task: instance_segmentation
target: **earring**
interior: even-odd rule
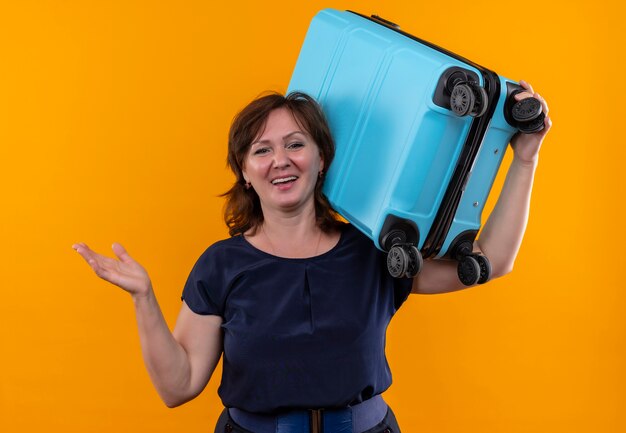
[[[319,170],[318,177],[321,178],[322,178],[324,174],[324,172],[322,169],[320,172]]]
[[[245,189],[248,190],[251,188],[251,183],[248,181],[246,181],[244,185]]]

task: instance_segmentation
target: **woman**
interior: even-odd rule
[[[334,145],[321,111],[314,101],[302,93],[284,96],[273,94],[255,100],[234,119],[229,138],[229,164],[237,180],[227,195],[225,218],[232,237],[209,246],[196,263],[183,290],[183,302],[174,331],[170,332],[155,298],[147,272],[117,243],[112,248],[119,261],[95,253],[82,242],[73,246],[100,277],[128,291],[134,301],[143,356],[152,381],[167,407],[174,407],[194,398],[203,390],[223,352],[223,378],[218,392],[226,408],[218,421],[215,432],[300,432],[351,433],[400,431],[393,414],[379,395],[391,385],[391,377],[384,352],[385,331],[391,318],[410,293],[441,293],[464,288],[458,280],[455,263],[427,260],[415,279],[392,279],[386,271],[385,258],[372,242],[350,225],[336,222],[333,212],[321,192],[324,171],[332,163]],[[552,123],[546,115],[544,131],[530,135],[517,135],[512,142],[514,156],[501,195],[474,248],[490,257],[494,279],[511,271],[525,229],[533,178],[541,144]],[[540,100],[547,115],[548,106],[529,84],[521,83],[525,90],[516,96],[517,100],[533,96]]]

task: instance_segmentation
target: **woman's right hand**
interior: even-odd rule
[[[111,248],[119,260],[107,257],[99,254],[93,251],[84,243],[77,243],[72,246],[85,260],[99,277],[123,289],[129,293],[134,297],[139,296],[145,296],[149,294],[152,288],[150,279],[146,271],[141,265],[131,258],[122,245],[114,243]]]

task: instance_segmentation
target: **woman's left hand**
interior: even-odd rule
[[[552,122],[548,114],[549,109],[547,103],[539,94],[535,92],[530,84],[522,80],[520,84],[525,90],[519,93],[514,96],[517,101],[531,97],[538,99],[541,103],[543,112],[545,114],[544,125],[544,129],[538,132],[530,134],[526,134],[519,132],[515,135],[511,141],[511,145],[514,151],[514,159],[524,164],[536,164],[540,147],[544,138],[551,128]]]

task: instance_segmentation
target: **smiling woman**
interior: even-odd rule
[[[427,261],[422,272],[415,278],[393,278],[387,271],[385,254],[353,226],[339,222],[322,192],[324,169],[329,167],[334,157],[334,144],[320,106],[307,95],[296,93],[288,95],[270,94],[253,101],[236,116],[230,129],[228,161],[236,179],[226,196],[225,219],[232,237],[212,244],[197,260],[183,289],[181,309],[174,331],[170,332],[159,308],[148,274],[118,243],[113,246],[119,261],[96,254],[83,243],[73,245],[100,277],[127,290],[133,297],[145,363],[152,380],[163,401],[172,408],[196,397],[205,387],[223,353],[222,381],[218,393],[225,407],[214,431],[230,433],[379,433],[400,431],[393,412],[380,395],[391,386],[391,375],[385,353],[386,332],[391,319],[411,293],[438,293],[457,289],[456,268]],[[504,256],[516,255],[523,232],[538,149],[550,125],[548,116],[544,131],[513,140],[516,158],[499,201],[484,230],[485,245],[502,250]],[[535,93],[525,82],[526,90],[518,98],[529,98]]]
[[[317,180],[321,176],[324,165],[321,155],[316,143],[310,138],[306,132],[301,131],[292,113],[283,107],[271,112],[261,136],[250,147],[243,164],[242,171],[244,179],[256,192],[259,196],[264,215],[276,211],[306,211],[314,213],[312,197]],[[311,209],[302,209],[303,205]]]
[[[265,219],[263,205],[271,205],[260,200],[260,195],[273,191],[256,177],[270,176],[265,179],[264,183],[280,180],[288,182],[285,186],[274,185],[276,192],[290,191],[292,187],[285,175],[297,177],[293,183],[301,183],[295,190],[305,192],[307,184],[309,188],[313,186],[313,203],[316,217],[320,230],[331,231],[337,227],[336,215],[322,192],[324,167],[330,166],[334,156],[334,143],[323,113],[317,103],[307,95],[300,93],[293,93],[287,96],[274,93],[255,100],[242,110],[234,120],[229,136],[228,162],[237,179],[233,186],[226,194],[225,219],[231,236],[244,233],[250,229],[252,234]],[[311,174],[308,166],[300,173],[302,156],[313,157],[319,155],[319,161],[312,162],[316,166]],[[289,206],[288,200],[284,200],[283,205]],[[279,165],[272,170],[272,163]],[[299,211],[297,204],[293,211]],[[244,171],[251,177],[247,179]],[[297,195],[291,193],[288,198]],[[266,174],[258,171],[266,170]],[[305,198],[306,193],[299,198]],[[300,179],[303,174],[306,178]]]

